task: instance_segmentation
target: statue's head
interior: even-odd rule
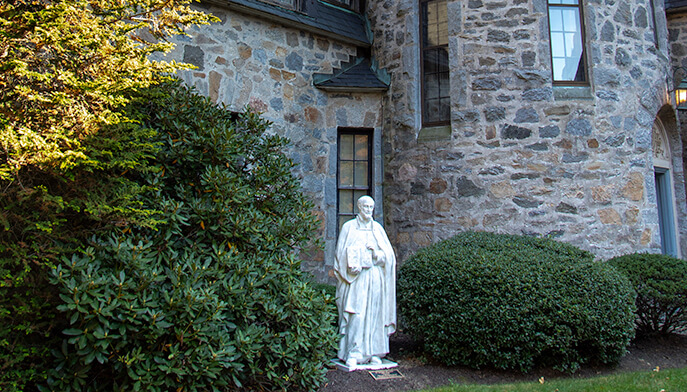
[[[360,216],[366,221],[372,219],[372,216],[374,209],[375,202],[371,197],[366,195],[359,198],[357,204]]]

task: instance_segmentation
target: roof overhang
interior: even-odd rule
[[[237,11],[244,14],[257,16],[263,19],[316,34],[344,43],[367,48],[371,46],[369,39],[363,40],[331,30],[317,23],[316,18],[307,14],[268,3],[257,0],[205,0],[203,1],[223,8]],[[361,28],[365,29],[364,22],[364,18],[361,21]],[[316,6],[326,7],[326,5],[320,4],[316,1]]]

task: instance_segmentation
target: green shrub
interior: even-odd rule
[[[613,363],[623,356],[633,335],[633,293],[628,281],[610,266],[594,262],[592,254],[569,245],[550,240],[479,232],[467,232],[420,250],[403,264],[399,272],[398,285],[399,308],[407,330],[424,341],[424,350],[447,365],[461,364],[476,367],[487,365],[505,369],[514,369],[526,372],[537,366],[552,366],[557,369],[571,372],[588,362]]]
[[[670,256],[657,254],[636,253],[612,258],[608,262],[619,269],[631,282],[637,293],[636,301],[637,313],[636,323],[638,334],[669,334],[675,332],[684,332],[687,327],[687,262]]]
[[[322,283],[314,283],[314,287],[319,291],[321,291],[330,296],[334,298],[336,295],[336,286],[328,284]]]
[[[314,390],[325,378],[324,364],[335,343],[336,331],[332,326],[333,298],[312,287],[300,270],[300,261],[294,257],[295,250],[308,242],[316,223],[292,170],[293,164],[282,152],[287,140],[266,134],[268,123],[251,112],[235,115],[173,83],[138,100],[141,121],[158,131],[159,151],[153,163],[156,169],[139,175],[138,181],[152,189],[139,197],[143,209],[157,209],[155,229],[121,222],[118,228],[94,238],[90,248],[65,260],[54,271],[53,282],[60,288],[61,307],[70,323],[58,357],[60,364],[50,377],[50,387],[57,390],[237,390]]]
[[[140,190],[124,176],[146,168],[147,158],[156,150],[148,142],[147,129],[130,125],[121,110],[131,89],[140,89],[155,83],[160,75],[172,73],[185,65],[148,60],[154,52],[169,52],[174,47],[166,38],[183,32],[185,28],[219,19],[189,7],[191,1],[135,0],[116,2],[104,0],[50,0],[46,1],[2,0],[0,4],[0,129],[2,144],[0,151],[0,391],[35,391],[37,384],[44,383],[51,359],[50,348],[59,342],[59,333],[65,321],[55,310],[60,297],[47,281],[51,266],[62,256],[80,248],[86,238],[122,219],[146,221],[146,213],[129,202]]]

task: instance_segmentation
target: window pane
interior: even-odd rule
[[[425,92],[425,98],[430,99],[442,97],[447,97],[449,94],[449,87],[448,54],[445,48],[439,48],[426,51],[427,55],[425,59],[426,68],[423,80]]]
[[[353,179],[353,171],[354,169],[353,162],[340,162],[339,183],[340,186],[354,186]]]
[[[584,63],[583,58],[584,54],[580,18],[580,10],[578,7],[560,6],[550,6],[549,9],[551,52],[552,58],[553,76],[555,81],[585,81]]]
[[[362,162],[355,162],[355,186],[357,187],[361,186],[362,187],[368,187],[368,164],[367,160]]]
[[[426,75],[424,80],[425,90],[425,99],[429,100],[437,98],[440,96],[439,81],[437,73],[432,75]]]
[[[549,10],[549,25],[551,32],[558,31],[563,31],[563,21],[562,10],[552,7]]]
[[[442,121],[450,117],[450,102],[449,98],[439,98],[441,99],[428,100],[428,120],[436,122]]]
[[[448,45],[448,27],[446,11],[446,6],[442,10],[440,17],[441,20],[437,28],[437,45]]]
[[[368,130],[344,129],[339,132],[339,139],[338,180],[339,180],[337,194],[338,198],[337,209],[337,222],[340,227],[345,222],[355,217],[357,213],[357,201],[359,197],[370,194],[372,164],[370,155],[371,151],[372,135]]]
[[[566,9],[561,9],[563,20],[563,31],[579,33],[580,28],[579,17],[579,8],[568,8]]]
[[[269,3],[276,4],[287,8],[294,9],[296,8],[297,2],[296,0],[261,0]]]
[[[421,18],[423,66],[422,70],[423,108],[423,124],[448,122],[450,116],[442,107],[441,99],[448,98],[449,92],[449,73],[448,38],[448,16],[446,0],[430,0],[421,2]]]
[[[446,119],[450,118],[450,99],[448,98],[441,98],[440,101],[439,111],[439,115],[442,119]]]
[[[353,196],[353,190],[339,190],[339,212],[342,214],[352,214],[354,209],[353,207],[354,203]]]
[[[554,58],[565,57],[565,48],[564,33],[557,33],[551,32],[551,41],[552,55]]]
[[[573,5],[577,5],[579,4],[578,0],[549,0],[548,3],[549,4],[554,4]]]
[[[437,2],[432,1],[425,4],[427,8],[426,14],[427,38],[428,45],[437,45],[437,39],[438,35],[437,31]]]
[[[578,59],[578,64],[576,74],[574,77],[574,81],[577,81],[582,82],[586,81],[586,72],[584,59],[581,56],[579,60]]]
[[[441,99],[426,99],[426,108],[425,113],[427,117],[427,122],[437,122],[442,120],[441,113]]]
[[[552,62],[553,66],[553,67],[554,80],[566,80],[564,79],[563,78],[563,70],[565,67],[565,59],[563,58],[554,58]]]
[[[437,48],[438,53],[439,65],[438,69],[442,72],[449,72],[449,62],[448,51],[446,47],[442,48]]]
[[[359,11],[359,4],[358,0],[325,0],[329,3],[336,5],[345,7],[355,11]],[[282,1],[286,1],[284,0],[279,0]],[[293,1],[297,1],[295,0],[290,0]]]
[[[432,0],[422,3],[421,18],[423,37],[423,46],[429,46],[446,45],[448,42],[448,24],[446,0]]]
[[[438,75],[439,77],[439,83],[440,91],[439,96],[443,98],[449,96],[449,87],[450,89],[449,82],[450,84],[449,76],[448,72],[445,72]]]
[[[438,71],[438,63],[437,54],[436,50],[427,50],[423,52],[424,59],[423,60],[425,74],[430,73],[434,73]]]
[[[437,2],[428,2],[427,5],[427,26],[428,44],[434,46],[432,45],[437,45],[438,31],[436,20],[437,20]]]
[[[353,159],[354,143],[354,135],[345,134],[340,136],[340,159],[351,160]]]
[[[355,135],[355,160],[368,160],[368,139],[367,135]]]
[[[579,50],[581,43],[579,39],[580,38],[579,34],[571,33],[565,33],[565,57],[573,57]]]
[[[448,55],[447,48],[440,48],[425,50],[423,54],[424,59],[423,60],[424,70],[425,74],[429,74],[437,72],[449,72]]]

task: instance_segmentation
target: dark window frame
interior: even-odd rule
[[[357,13],[362,13],[365,7],[365,0],[350,0],[351,4],[347,4],[345,1],[329,0],[323,0],[324,2],[340,7],[350,10]]]
[[[258,0],[260,1],[268,4],[273,5],[297,12],[303,12],[304,0],[291,0],[289,3],[291,4],[285,4],[285,2],[281,2],[277,0]]]
[[[373,148],[374,144],[373,139],[374,133],[374,129],[370,128],[361,128],[339,127],[337,134],[337,166],[336,173],[337,193],[336,212],[337,238],[342,224],[341,217],[347,217],[354,218],[356,215],[357,202],[354,195],[352,202],[352,213],[342,213],[341,202],[341,190],[365,191],[366,194],[374,198],[374,173]],[[357,186],[342,186],[340,174],[342,161],[349,161],[356,162],[361,160],[355,160],[355,150],[353,160],[341,160],[341,153],[342,144],[341,137],[345,135],[363,135],[367,137],[367,155],[366,160],[368,164],[367,168],[367,187]],[[355,184],[355,168],[352,175],[354,175],[353,184]],[[344,222],[348,220],[348,219],[342,221]]]
[[[649,0],[649,4],[651,21],[653,30],[653,35],[655,48],[659,49],[660,45],[659,42],[658,27],[658,23],[656,11],[656,4],[655,0]]]
[[[425,67],[425,53],[439,49],[445,49],[448,57],[448,38],[446,44],[425,46],[425,32],[428,28],[424,23],[424,8],[426,4],[433,2],[442,2],[447,5],[449,3],[445,0],[420,0],[419,4],[420,8],[420,18],[419,22],[420,36],[420,79],[421,91],[421,109],[422,127],[442,126],[450,124],[450,64],[448,72],[449,73],[447,91],[447,95],[439,95],[438,99],[448,98],[449,102],[449,111],[447,118],[437,121],[432,121],[428,120],[429,113],[428,115],[426,108],[427,101],[425,81],[426,72]],[[440,74],[442,72],[436,72],[436,74]]]
[[[551,70],[552,82],[554,86],[589,86],[590,84],[588,55],[587,54],[587,46],[586,33],[583,0],[577,0],[577,5],[569,4],[562,4],[552,3],[548,0],[547,1],[547,18],[549,34],[549,43],[551,66]],[[583,65],[583,72],[584,80],[582,81],[570,80],[556,80],[555,78],[553,60],[553,47],[551,35],[551,20],[549,11],[551,7],[558,8],[577,8],[579,12],[580,31],[582,46],[581,60]]]
[[[675,228],[673,196],[672,175],[670,169],[659,167],[654,167],[654,179],[656,190],[656,198],[659,221],[659,230],[661,241],[661,250],[662,254],[678,257],[678,251],[677,236]]]

